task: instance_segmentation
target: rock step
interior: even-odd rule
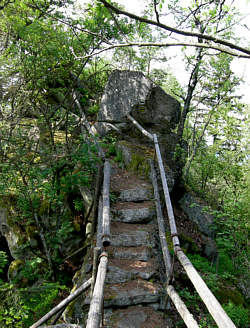
[[[126,309],[113,310],[109,312],[104,313],[105,317],[104,323],[106,328],[161,328],[165,327],[166,328],[171,328],[168,324],[169,320],[164,318],[164,313],[156,311],[152,307],[138,306],[132,306]]]
[[[149,282],[144,280],[138,279],[122,283],[106,285],[104,291],[104,308],[115,307],[122,307],[140,304],[154,304],[159,302],[161,295],[161,289],[159,284]]]
[[[144,246],[140,246],[138,247],[111,247],[109,248],[109,252],[110,258],[119,259],[135,259],[139,261],[149,261],[152,256],[152,249]]]
[[[112,211],[112,220],[114,221],[130,223],[146,223],[152,220],[152,219],[156,214],[155,210],[154,203],[153,201],[144,201],[140,203],[130,202],[118,202],[112,206],[111,213]]]
[[[153,195],[152,188],[149,187],[146,189],[142,187],[141,188],[137,188],[131,189],[121,190],[119,196],[118,195],[118,200],[124,202],[135,202],[151,200],[153,197]]]
[[[152,238],[152,232],[155,227],[151,224],[144,225],[140,224],[133,224],[118,222],[111,222],[111,246],[116,247],[132,247],[143,246],[154,247],[154,241]]]
[[[110,259],[108,266],[108,272],[106,278],[105,283],[109,284],[112,283],[121,283],[138,278],[149,280],[156,272],[157,266],[154,260],[152,259],[148,262],[136,260],[126,260]]]

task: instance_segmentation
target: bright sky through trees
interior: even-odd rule
[[[243,96],[243,101],[250,103],[250,59],[239,59],[237,58],[233,60],[232,67],[233,71],[240,77],[243,77],[244,81],[241,86],[240,92]],[[246,39],[243,43],[246,47],[249,45],[250,29],[249,16],[250,18],[250,1],[244,0],[235,0],[234,5],[242,14],[242,19],[240,23],[236,28],[239,36]],[[168,66],[174,67],[173,73],[182,85],[188,81],[189,75],[184,73],[185,71],[179,49],[173,48],[166,50],[170,57],[173,56],[172,60],[167,63]],[[129,11],[138,14],[140,14],[143,8],[145,8],[145,0],[136,0],[132,1],[122,0],[117,0],[117,2],[121,4]],[[167,17],[168,21],[164,23],[171,24],[171,20],[169,16]],[[189,0],[181,0],[188,4]]]

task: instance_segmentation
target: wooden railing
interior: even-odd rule
[[[109,162],[105,160],[104,169],[103,192],[102,202],[100,199],[99,204],[98,219],[96,248],[94,250],[93,268],[92,275],[91,301],[87,321],[86,328],[99,328],[101,320],[103,320],[103,310],[104,288],[104,284],[107,270],[108,260],[108,254],[104,249],[110,245],[110,239],[111,241],[110,232],[110,183],[111,167]]]
[[[156,134],[152,135],[141,126],[134,118],[127,114],[128,119],[145,135],[151,140],[153,140],[157,157],[157,161],[160,172],[162,184],[168,216],[173,246],[175,254],[185,270],[188,276],[205,305],[219,328],[237,328],[234,324],[203,280],[181,248],[179,240],[172,206],[169,193],[164,167]],[[167,292],[175,305],[177,310],[180,314],[188,327],[198,327],[197,323],[192,322],[193,317],[190,317],[188,312],[182,307],[180,301],[176,295],[173,287],[168,285]],[[161,240],[162,247],[167,276],[171,275],[171,269],[169,252],[166,250],[167,246],[166,242]],[[164,239],[165,234],[162,227],[162,221],[159,226],[160,235],[160,239]],[[153,184],[157,183],[156,178]]]
[[[46,322],[55,315],[59,313],[59,316],[67,306],[80,295],[90,287],[91,287],[91,300],[86,328],[99,328],[102,317],[103,301],[104,285],[107,269],[108,259],[108,255],[105,248],[110,245],[110,199],[109,195],[110,191],[110,180],[111,168],[110,163],[106,160],[104,164],[102,199],[99,199],[98,212],[97,237],[96,246],[94,249],[92,277],[78,288],[65,299],[29,328],[37,328]]]

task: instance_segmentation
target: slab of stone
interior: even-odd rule
[[[145,247],[146,246],[143,246],[139,247],[114,247],[116,248],[110,247],[109,249],[109,253],[112,258],[119,259],[135,259],[141,261],[147,261],[152,257],[152,253],[151,248]]]
[[[200,231],[209,237],[213,238],[214,237],[213,224],[214,220],[213,216],[208,213],[207,210],[207,204],[206,204],[199,198],[190,193],[186,193],[182,199],[180,201],[181,206],[184,211],[187,215],[190,220],[197,224],[198,227]]]
[[[113,219],[115,221],[129,223],[144,223],[149,222],[154,218],[156,214],[155,210],[154,203],[150,201],[146,201],[146,202],[139,203],[125,202],[115,204],[112,209]]]
[[[134,224],[130,224],[119,222],[114,222],[112,223],[111,224],[111,246],[124,247],[132,247],[143,246],[154,247],[154,241],[152,237],[153,228],[151,224],[145,225]],[[152,231],[149,231],[151,227]]]
[[[159,301],[161,294],[161,290],[160,285],[156,284],[143,280],[139,279],[119,284],[106,285],[104,292],[104,307],[122,307],[134,305],[141,304],[157,303]]]
[[[138,278],[143,278],[141,279],[149,280],[155,273],[157,268],[156,264],[154,260],[148,262],[136,260],[124,260],[110,259],[108,266],[108,272],[106,278],[105,283],[120,283],[124,282]]]
[[[151,200],[153,196],[152,191],[151,189],[137,188],[133,188],[135,189],[131,189],[123,190],[121,191],[119,196],[118,199],[119,200],[123,202],[136,202],[140,201]]]
[[[121,309],[115,310],[110,313],[104,314],[105,318],[105,326],[109,328],[153,328],[151,327],[158,328],[174,328],[173,324],[170,319],[165,319],[163,312],[158,312],[149,307],[139,306],[132,306],[126,309]]]

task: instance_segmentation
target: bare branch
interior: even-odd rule
[[[206,43],[189,43],[185,42],[167,43],[156,43],[152,42],[146,43],[134,42],[130,42],[128,43],[114,44],[114,45],[107,47],[106,47],[91,54],[86,56],[81,57],[77,57],[77,59],[86,59],[100,54],[106,51],[111,50],[117,48],[131,47],[135,46],[140,47],[163,47],[180,46],[184,46],[202,48],[211,49],[225,53],[234,56],[238,58],[245,58],[250,59],[250,55],[243,55],[226,48],[208,44]]]
[[[220,45],[222,45],[238,51],[248,55],[248,56],[243,58],[250,58],[250,50],[246,48],[240,47],[233,43],[217,38],[210,35],[204,34],[188,31],[182,30],[168,26],[159,22],[142,17],[128,12],[120,9],[107,2],[106,0],[97,0],[100,1],[107,8],[108,8],[112,9],[115,13],[119,14],[124,15],[133,19],[139,21],[162,28],[163,29],[177,34],[190,37],[194,37],[201,38],[205,40],[211,41]],[[208,45],[207,49],[208,48],[216,49],[212,45]],[[215,50],[217,50],[221,51],[220,47],[219,47]]]

